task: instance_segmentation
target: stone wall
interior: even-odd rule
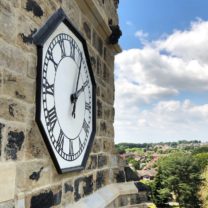
[[[7,0],[0,0],[0,23],[1,27],[0,32],[0,208],[12,207],[23,208],[33,208],[62,207],[81,198],[90,194],[104,186],[111,183],[116,182],[116,174],[119,170],[117,158],[114,152],[114,131],[113,127],[114,115],[114,55],[120,51],[119,45],[110,45],[108,39],[111,33],[108,23],[118,25],[118,20],[116,9],[118,1],[112,0]],[[97,128],[96,137],[85,169],[81,171],[59,175],[54,166],[35,121],[35,117],[36,105],[35,106],[37,52],[32,37],[39,28],[44,25],[48,18],[61,6],[66,14],[79,31],[83,34],[87,41],[92,66],[97,86]]]

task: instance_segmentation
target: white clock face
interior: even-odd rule
[[[93,127],[93,91],[92,82],[82,42],[74,35],[64,23],[60,23],[60,24],[43,45],[42,58],[42,74],[41,78],[42,83],[41,92],[41,106],[40,119],[56,159],[61,169],[76,167],[81,165],[89,142]]]

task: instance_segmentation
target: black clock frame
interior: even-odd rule
[[[45,143],[47,147],[55,166],[57,171],[59,174],[69,172],[77,171],[81,170],[85,168],[90,151],[91,150],[96,131],[96,84],[91,65],[90,58],[88,51],[87,44],[84,38],[76,28],[70,21],[62,9],[60,8],[52,15],[46,23],[33,37],[33,43],[37,45],[37,54],[38,58],[37,65],[36,90],[36,117],[35,119],[39,128]],[[43,46],[46,41],[57,27],[58,27],[60,23],[64,23],[75,35],[82,43],[90,76],[92,84],[92,109],[92,131],[86,150],[81,166],[70,167],[70,168],[61,169],[49,141],[50,138],[48,138],[40,119],[41,113],[41,100],[42,78],[42,62]]]

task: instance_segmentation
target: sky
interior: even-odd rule
[[[177,141],[182,139],[191,140],[196,139],[204,142],[208,140],[208,11],[208,0],[120,0],[118,11],[119,15],[119,24],[123,34],[119,41],[119,43],[123,51],[115,56],[115,120],[114,124],[115,130],[115,143],[126,142],[130,142],[135,143]]]

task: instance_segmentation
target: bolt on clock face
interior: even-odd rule
[[[38,78],[40,82],[40,87],[37,92],[38,100],[37,104],[39,107],[36,117],[41,131],[45,139],[48,148],[59,172],[64,172],[76,170],[84,168],[95,133],[95,83],[92,71],[89,63],[89,58],[85,42],[79,33],[74,33],[74,29],[68,21],[66,25],[62,20],[53,32],[52,32],[41,46],[41,63],[39,67],[40,72]]]

